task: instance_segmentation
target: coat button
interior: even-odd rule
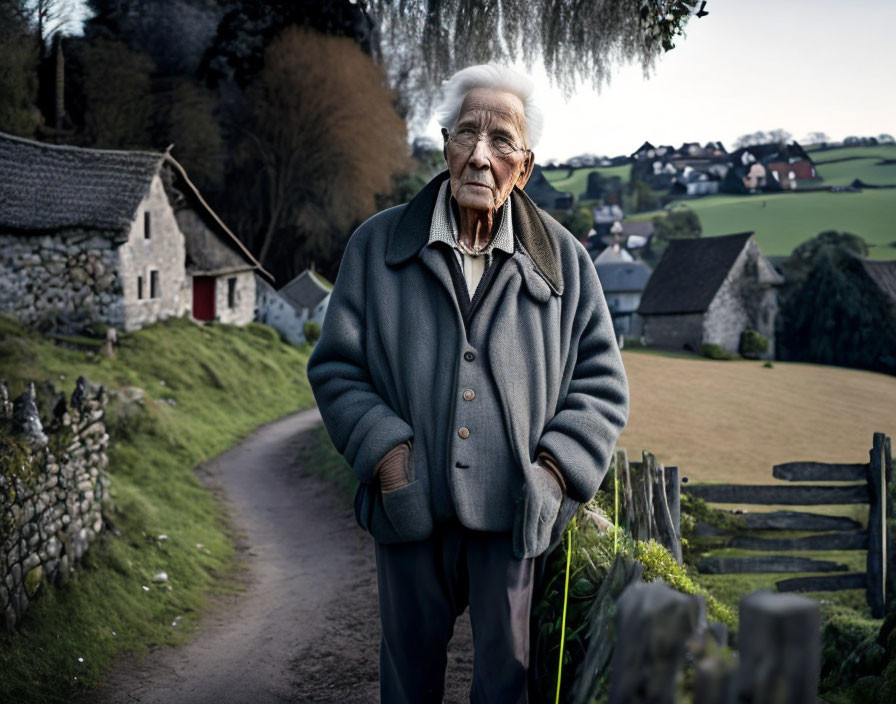
[[[469,401],[473,400],[475,396],[475,392],[471,389],[466,389],[465,391],[464,389],[462,396],[465,401]]]
[[[458,431],[459,438],[466,439],[469,437],[470,433],[469,429],[466,427],[461,427]]]
[[[475,360],[475,353],[471,351],[466,351],[463,356],[466,361],[471,362]]]

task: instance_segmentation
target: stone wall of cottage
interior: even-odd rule
[[[129,230],[127,241],[119,248],[117,265],[122,284],[124,316],[123,326],[124,330],[135,330],[147,324],[173,316],[180,316],[192,309],[192,282],[185,272],[185,239],[178,226],[161,179],[158,175],[153,178],[148,194],[138,208]],[[154,296],[152,288],[153,272],[157,278],[157,289]],[[149,213],[149,238],[146,229],[146,213]],[[142,292],[139,282],[142,277]]]
[[[91,544],[104,529],[103,508],[108,501],[107,450],[109,438],[104,424],[105,396],[102,388],[90,396],[85,390],[86,381],[80,377],[68,404],[62,395],[46,428],[39,418],[33,386],[10,403],[6,383],[0,384],[0,618],[10,630],[14,627],[45,583],[64,583]]]
[[[643,335],[646,345],[679,349],[687,347],[698,352],[703,340],[703,314],[699,313],[693,314],[661,315],[651,315],[643,317]]]
[[[777,294],[774,288],[759,283],[759,250],[755,240],[750,239],[744,249],[738,256],[707,310],[703,326],[703,343],[716,344],[732,352],[738,352],[741,335],[746,328],[755,329],[769,339],[769,349],[761,358],[773,359],[775,346],[774,335],[775,317],[777,313]]]
[[[223,275],[216,278],[215,285],[215,319],[223,323],[241,325],[245,325],[252,321],[255,313],[256,297],[256,282],[254,272],[250,270]],[[229,280],[235,280],[234,299],[234,306],[229,306]]]
[[[16,318],[27,326],[41,329],[75,332],[88,322],[95,321],[117,326],[123,326],[125,315],[122,296],[122,282],[118,275],[116,246],[112,238],[112,233],[80,229],[73,229],[45,235],[14,234],[0,232],[0,311]]]

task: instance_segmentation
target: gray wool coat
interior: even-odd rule
[[[380,542],[401,542],[425,539],[432,533],[436,506],[452,505],[461,524],[476,530],[512,532],[516,557],[536,557],[555,543],[578,506],[593,497],[605,476],[617,438],[628,418],[628,387],[608,308],[593,264],[582,244],[517,188],[510,194],[516,252],[500,267],[467,332],[445,257],[426,243],[439,187],[448,174],[443,171],[409,203],[383,211],[359,226],[347,245],[319,338],[306,370],[329,436],[361,481],[355,504],[357,520]],[[396,491],[381,493],[373,475],[374,467],[389,449],[411,439],[410,484]],[[565,497],[554,478],[533,459],[540,448],[554,456],[566,483]],[[502,443],[501,462],[469,462],[470,447],[486,454],[491,443]],[[461,395],[472,379],[479,383],[478,398],[469,403]]]

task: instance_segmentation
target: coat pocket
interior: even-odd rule
[[[522,493],[517,502],[514,524],[513,539],[515,556],[521,559],[538,556],[548,548],[551,542],[552,530],[560,509],[563,496],[559,485],[549,472],[536,463],[532,463],[526,472]]]
[[[428,495],[425,489],[425,484],[419,480],[415,480],[407,485],[393,491],[381,492],[384,513],[393,530],[398,541],[412,541],[425,539],[431,535],[433,528],[432,516],[429,505]]]
[[[374,484],[366,483],[361,483],[356,491],[354,499],[354,511],[357,524],[364,530],[370,532],[372,523],[373,513],[376,496],[377,488]]]

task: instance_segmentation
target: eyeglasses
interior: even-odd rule
[[[443,129],[443,133],[449,142],[452,142],[462,149],[471,149],[475,147],[479,140],[485,138],[492,153],[499,156],[509,156],[519,151],[528,151],[524,147],[516,145],[510,138],[501,133],[491,133],[479,132],[471,128],[462,128],[450,133]]]

